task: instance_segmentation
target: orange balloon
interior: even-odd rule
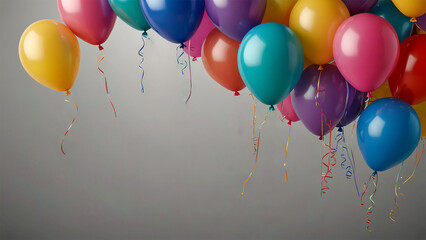
[[[238,91],[244,89],[245,85],[239,73],[237,59],[240,42],[230,38],[225,35],[219,30],[216,28],[210,32],[205,41],[202,50],[202,58],[203,64],[206,70],[213,79],[228,90],[234,91],[236,96],[239,95]]]
[[[387,97],[392,97],[392,94],[390,89],[389,82],[387,81],[384,82],[379,88],[369,94],[371,94],[370,102],[372,102],[379,99]]]
[[[264,17],[262,23],[273,22],[279,23],[284,25],[289,26],[289,20],[291,11],[296,3],[298,1],[296,0],[267,0],[267,5]]]

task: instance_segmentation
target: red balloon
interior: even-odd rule
[[[277,105],[278,110],[279,110],[285,119],[289,120],[289,122],[295,122],[299,121],[299,118],[296,113],[293,107],[291,99],[291,95],[288,95],[283,101],[278,104]]]
[[[389,79],[389,83],[392,94],[395,98],[401,99],[412,105],[418,104],[425,101],[426,101],[426,35],[413,35],[403,41],[400,45],[400,57],[396,68]]]
[[[228,90],[234,91],[236,96],[239,95],[238,91],[244,89],[245,85],[239,73],[237,59],[240,42],[228,37],[216,28],[210,32],[205,41],[202,50],[202,58],[203,64],[206,70],[213,79]]]

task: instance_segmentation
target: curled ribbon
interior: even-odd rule
[[[394,192],[394,202],[396,206],[396,211],[392,209],[391,210],[389,214],[389,219],[394,222],[396,222],[395,218],[391,216],[393,215],[397,215],[399,213],[400,209],[400,208],[397,202],[398,197],[402,196],[406,196],[402,193],[398,193],[398,183],[400,176],[401,171],[403,166],[403,161],[401,164],[396,178]]]
[[[185,102],[185,104],[187,104],[192,95],[192,76],[191,61],[189,53],[188,56],[188,60],[182,59],[184,54],[184,48],[186,48],[186,45],[182,43],[181,45],[176,48],[176,52],[177,64],[180,68],[181,75],[184,76],[184,72],[189,66],[189,71],[190,89],[189,94]],[[189,47],[191,50],[190,41],[189,43]]]
[[[66,154],[64,151],[63,146],[65,138],[68,134],[74,123],[77,117],[78,113],[78,106],[76,102],[74,100],[73,102],[75,106],[76,110],[76,111],[75,115],[70,125],[66,131],[61,141],[61,151],[63,155],[67,155]],[[65,103],[66,102],[70,103],[70,100],[65,99]],[[67,96],[71,94],[69,93],[71,92],[67,91]]]
[[[100,67],[101,62],[105,59],[105,55],[99,60],[97,62],[97,67],[100,72],[102,75],[104,79],[106,92],[111,105],[114,112],[115,118],[117,118],[117,115],[116,110],[113,103],[112,102],[110,96],[107,82],[107,78],[105,73]],[[97,58],[99,59],[99,53],[105,49],[100,45],[99,46],[97,53]]]
[[[376,170],[369,178],[368,182],[364,184],[363,191],[363,192],[361,196],[361,205],[364,205],[362,201],[362,199],[366,192],[371,181],[372,181],[374,186],[374,190],[372,194],[370,195],[369,199],[371,203],[371,205],[367,208],[366,219],[366,225],[367,223],[366,230],[369,232],[371,232],[371,222],[372,224],[371,216],[372,212],[373,214],[373,209],[375,205],[373,198],[375,195],[377,190],[378,180],[378,175]]]
[[[138,50],[138,54],[141,58],[140,65],[139,63],[139,68],[140,68],[142,72],[141,81],[141,92],[144,93],[144,89],[143,80],[145,75],[145,71],[142,64],[143,64],[144,60],[145,60],[143,52],[144,49],[146,44],[145,39],[145,38],[149,40],[150,40],[146,31],[144,31],[141,36],[142,41],[142,45],[139,51]]]

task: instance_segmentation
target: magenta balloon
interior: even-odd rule
[[[284,117],[286,119],[290,121],[291,122],[295,122],[299,121],[299,118],[296,113],[293,107],[291,99],[291,95],[288,95],[283,101],[276,105],[278,109]]]
[[[344,78],[356,89],[362,92],[370,92],[375,90],[381,86],[387,79],[391,75],[397,64],[399,56],[399,42],[397,34],[391,24],[383,18],[373,14],[365,13],[358,14],[347,19],[341,24],[336,33],[333,43],[333,53],[336,64]]]
[[[205,0],[205,6],[209,17],[219,30],[229,37],[241,42],[246,33],[254,27],[261,23],[266,9],[266,0]]]
[[[417,18],[416,17],[417,22],[418,23],[416,23],[418,27],[424,31],[426,31],[426,14],[425,14],[421,16]]]
[[[317,65],[312,65],[305,69],[303,72],[300,80],[291,94],[292,102],[295,112],[307,129],[315,135],[322,136],[330,132],[330,127],[325,124],[325,122],[330,123],[332,129],[337,125],[343,116],[347,103],[347,97],[348,88],[347,83],[335,65],[326,64],[328,65],[323,65],[324,69],[321,73]],[[322,121],[322,114],[325,115],[324,121]],[[317,92],[318,80],[320,84]]]
[[[201,57],[201,52],[204,41],[207,37],[208,35],[215,27],[214,25],[209,18],[206,12],[204,12],[204,15],[201,23],[198,29],[194,35],[189,41],[185,42],[186,47],[188,48],[184,48],[184,51],[191,56],[197,58],[197,57]],[[191,49],[190,53],[189,51],[189,46]]]
[[[60,15],[63,21],[72,31],[76,35],[83,40],[94,45],[99,45],[105,42],[108,38],[113,29],[117,17],[116,15],[110,6],[108,0],[57,0],[57,4]]]

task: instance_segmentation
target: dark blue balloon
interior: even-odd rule
[[[202,20],[204,12],[204,0],[140,0],[142,9],[149,25],[161,36],[171,42],[178,43],[183,43],[189,40],[194,35]]]
[[[338,125],[338,127],[346,126],[353,122],[361,113],[365,107],[365,103],[367,95],[367,93],[358,91],[352,86],[348,83],[348,89],[347,106],[346,106],[344,114]]]
[[[419,144],[421,127],[419,118],[415,110],[409,104],[402,100],[394,98],[382,98],[374,102],[363,111],[358,121],[357,130],[358,145],[367,164],[370,168],[376,171],[383,171],[389,169],[402,162],[409,157]]]
[[[413,29],[414,24],[410,20],[411,18],[406,16],[399,11],[391,0],[379,0],[377,4],[370,10],[370,13],[380,16],[386,20],[392,25],[396,32],[398,36],[400,42],[411,36]]]

